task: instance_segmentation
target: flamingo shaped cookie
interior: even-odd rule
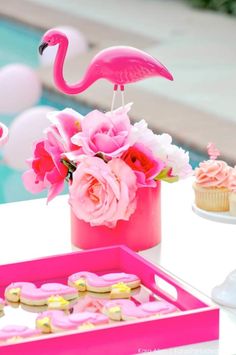
[[[150,77],[159,76],[163,77],[169,80],[174,80],[171,74],[164,65],[147,53],[133,47],[121,46],[109,47],[99,52],[93,59],[88,67],[84,76],[77,84],[69,85],[65,80],[63,74],[63,67],[68,46],[68,39],[65,34],[55,29],[51,29],[44,34],[42,43],[39,47],[39,52],[42,56],[45,47],[59,45],[54,64],[54,81],[59,90],[67,94],[78,94],[82,92],[92,85],[96,81],[100,79],[105,79],[111,82],[114,86],[114,92],[117,92],[118,86],[123,93],[124,89],[124,85],[136,82]]]
[[[33,306],[40,306],[48,304],[48,299],[52,296],[63,296],[65,300],[70,300],[76,298],[78,294],[75,288],[65,285],[57,283],[44,283],[41,287],[37,288],[35,284],[27,282],[16,282],[11,284],[6,288],[5,292],[5,296],[8,301],[13,302],[21,302],[28,305]]]
[[[101,293],[111,292],[112,286],[118,283],[122,283],[126,285],[132,289],[140,286],[140,279],[136,275],[124,273],[111,273],[100,276],[94,273],[88,272],[82,272],[84,271],[69,275],[68,282],[69,286],[75,287],[80,291],[90,291],[94,292]]]
[[[42,313],[37,317],[36,321],[36,325],[37,329],[41,330],[42,333],[47,333],[78,329],[80,330],[92,328],[95,326],[109,323],[109,318],[105,315],[100,313],[88,312],[84,312],[72,314],[66,314],[62,311],[58,310],[53,310],[49,311],[46,311]]]
[[[3,313],[3,310],[6,304],[4,300],[0,297],[0,315],[2,311]]]
[[[35,329],[31,329],[26,326],[14,325],[8,325],[1,329],[0,330],[0,344],[6,342],[12,342],[19,341],[25,338],[33,337],[41,334],[41,332],[39,330]]]
[[[165,301],[155,301],[144,303],[138,306],[134,302],[130,300],[118,299],[120,300],[113,300],[106,302],[103,309],[103,313],[107,315],[110,319],[115,320],[127,320],[143,318],[154,316],[158,316],[176,312],[177,308],[173,305]]]

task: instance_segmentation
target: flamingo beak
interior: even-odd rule
[[[41,56],[43,54],[44,50],[48,47],[48,43],[46,42],[42,42],[39,47],[38,49]]]

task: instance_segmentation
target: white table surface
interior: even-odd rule
[[[210,296],[212,288],[223,281],[227,274],[236,268],[236,226],[209,221],[198,216],[193,213],[191,207],[193,201],[192,180],[188,179],[175,184],[162,184],[162,240],[161,245],[140,253],[146,258],[154,263],[160,265],[206,295]],[[0,205],[0,264],[69,252],[76,249],[70,244],[70,227],[69,208],[67,202],[67,196],[59,196],[46,207],[45,199],[41,199]],[[236,354],[236,311],[228,310],[221,308],[220,323],[220,340],[216,341],[152,352],[161,355],[183,355],[231,355]],[[140,353],[145,351],[140,349]]]

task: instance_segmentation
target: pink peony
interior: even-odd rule
[[[72,138],[72,142],[76,145],[81,146],[86,155],[94,156],[98,153],[101,153],[108,157],[119,157],[123,151],[127,150],[130,145],[130,140],[131,124],[127,113],[131,105],[127,105],[126,107],[106,114],[96,110],[92,111],[86,116],[84,118],[82,122],[82,131],[78,133]]]
[[[75,111],[71,109],[63,109],[65,110],[48,113],[48,117],[52,123],[45,131],[46,138],[36,143],[34,150],[34,157],[29,162],[31,169],[27,171],[23,174],[23,181],[26,189],[33,193],[37,193],[47,188],[49,188],[48,201],[52,200],[53,198],[63,190],[64,182],[68,172],[68,170],[61,162],[62,156],[72,155],[73,151],[73,156],[77,156],[83,153],[79,147],[71,142],[71,137],[81,130],[81,124],[83,117]]]
[[[72,207],[73,211],[78,218],[90,223],[91,226],[105,225],[111,228],[115,227],[118,220],[128,220],[130,216],[136,209],[136,192],[137,188],[135,175],[131,168],[119,158],[113,159],[106,164],[103,160],[97,157],[90,157],[84,156],[73,175],[73,181],[70,187],[70,195],[69,202]]]
[[[32,193],[38,193],[47,188],[49,189],[48,198],[48,202],[54,198],[58,194],[62,191],[64,185],[64,181],[67,175],[68,170],[61,162],[61,151],[59,146],[55,146],[47,139],[39,141],[35,144],[34,152],[34,156],[29,162],[31,169],[27,171],[23,174],[23,181],[26,189]]]
[[[52,112],[48,114],[48,118],[52,123],[49,127],[45,132],[48,138],[55,146],[59,146],[60,150],[68,153],[71,151],[78,150],[78,145],[74,145],[71,141],[71,138],[76,134],[81,131],[81,127],[83,116],[78,113],[72,109],[66,108],[65,110]]]
[[[134,172],[137,178],[137,187],[156,187],[156,181],[153,179],[165,168],[165,164],[159,159],[154,157],[151,151],[147,148],[141,144],[136,144],[131,147],[125,152],[123,154],[121,158],[127,163]]]

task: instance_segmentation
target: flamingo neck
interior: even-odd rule
[[[59,47],[56,56],[54,66],[54,81],[58,89],[64,93],[69,94],[78,94],[82,92],[88,88],[93,82],[97,80],[95,77],[94,73],[87,71],[84,77],[76,84],[69,85],[64,79],[63,70],[65,59],[68,47],[68,41],[69,40],[65,39],[59,43]]]

